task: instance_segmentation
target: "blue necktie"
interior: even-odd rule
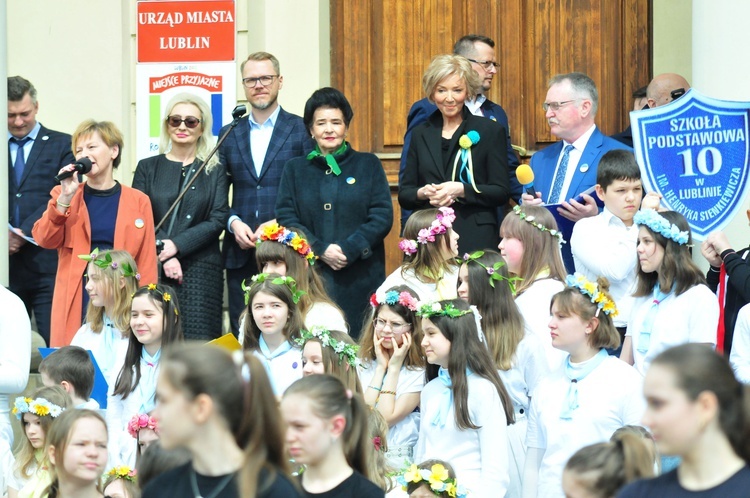
[[[21,139],[15,137],[11,137],[10,141],[18,145],[16,156],[14,163],[14,168],[15,182],[17,189],[20,185],[25,165],[24,145],[32,139],[29,136]],[[13,214],[13,223],[15,227],[19,227],[20,223],[20,208],[17,202]]]
[[[25,162],[24,145],[32,139],[29,136],[22,139],[19,139],[13,136],[10,140],[15,143],[16,143],[18,147],[14,164],[14,168],[16,183],[17,186],[20,185],[21,180],[25,166]]]
[[[548,203],[555,204],[560,202],[559,198],[561,193],[569,161],[570,152],[574,149],[573,145],[567,145],[564,150],[563,156],[554,178],[551,194],[548,199]]]

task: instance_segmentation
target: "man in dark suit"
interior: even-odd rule
[[[464,36],[455,43],[453,53],[467,58],[482,80],[482,92],[474,99],[466,101],[465,105],[474,115],[486,117],[501,124],[507,132],[506,141],[506,147],[509,183],[511,190],[511,198],[516,199],[520,197],[522,189],[515,176],[515,171],[519,163],[518,157],[511,145],[510,130],[507,115],[501,106],[488,99],[484,94],[490,90],[493,79],[498,70],[499,65],[495,59],[494,41],[486,36],[472,34]],[[405,134],[400,166],[399,180],[402,181],[413,130],[419,125],[427,120],[437,109],[436,105],[423,98],[412,105],[407,118],[407,130]],[[501,223],[506,208],[505,204],[498,209],[498,223]],[[403,227],[411,212],[407,210],[402,210],[401,222]]]
[[[592,195],[582,194],[596,184],[597,167],[600,159],[607,151],[615,149],[633,150],[617,141],[602,134],[595,124],[595,117],[598,105],[598,93],[594,82],[586,75],[578,72],[554,76],[551,80],[543,107],[552,134],[563,139],[532,155],[530,165],[535,174],[534,185],[537,192],[536,198],[524,193],[521,200],[525,204],[562,204],[557,213],[574,223],[582,218],[598,214],[599,208]],[[563,246],[563,258],[568,272],[573,273],[574,267],[569,243]],[[575,200],[579,195],[582,202]]]
[[[255,244],[263,224],[274,220],[277,193],[284,165],[291,159],[305,154],[311,150],[313,145],[300,117],[284,111],[277,101],[278,94],[283,85],[283,78],[280,74],[279,61],[272,55],[265,52],[257,52],[248,56],[241,66],[242,80],[246,97],[251,106],[250,116],[243,117],[219,149],[220,160],[227,168],[233,187],[232,202],[223,249],[228,286],[230,319],[233,332],[238,333],[238,319],[245,306],[241,282],[259,272],[255,262]],[[225,131],[226,127],[220,131],[220,137]]]
[[[22,237],[31,235],[32,226],[42,215],[50,198],[50,192],[56,183],[54,177],[62,167],[74,162],[70,135],[47,129],[35,120],[38,110],[37,91],[29,81],[19,76],[8,77],[8,128],[9,132],[8,185],[8,206],[10,221],[13,229],[9,231],[9,242],[10,290],[22,299],[30,316],[34,314],[39,333],[49,345],[51,307],[57,264],[57,251],[40,248]]]

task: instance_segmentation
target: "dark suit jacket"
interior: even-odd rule
[[[34,224],[43,215],[50,197],[50,192],[57,183],[54,178],[60,168],[74,162],[71,135],[47,129],[42,125],[27,159],[20,185],[16,185],[14,172],[10,158],[10,150],[8,157],[8,209],[11,222],[17,205],[20,211],[20,227],[29,237]],[[19,264],[34,272],[52,274],[56,273],[58,260],[56,251],[43,249],[28,243],[22,246],[18,253],[11,256],[10,261],[11,272]]]
[[[418,200],[417,195],[418,189],[429,183],[440,183],[454,180],[452,176],[454,161],[459,150],[458,139],[472,129],[480,134],[480,141],[471,148],[476,186],[480,193],[476,192],[471,185],[465,185],[465,197],[460,199],[452,206],[456,212],[454,227],[461,237],[458,244],[461,253],[496,247],[499,238],[496,208],[508,202],[509,196],[507,161],[505,154],[507,131],[495,121],[472,115],[464,106],[463,114],[464,120],[451,139],[448,163],[444,162],[442,151],[442,115],[436,110],[428,120],[415,128],[405,167],[399,186],[399,203],[403,209],[418,210],[432,207],[427,200]]]
[[[307,154],[313,146],[310,135],[303,125],[302,119],[281,109],[277,119],[259,177],[256,173],[250,148],[250,129],[248,117],[244,117],[229,135],[219,150],[220,161],[226,168],[233,187],[233,195],[230,216],[237,215],[245,223],[254,229],[264,222],[274,218],[276,201],[283,168],[288,160]],[[224,239],[223,250],[226,269],[236,269],[242,267],[252,254],[239,248],[232,234],[228,234]],[[220,130],[220,137],[226,130],[226,126]]]
[[[597,127],[589,139],[579,161],[568,190],[566,200],[574,198],[596,184],[597,166],[603,155],[608,151],[618,149],[633,150],[624,144],[602,134]],[[550,192],[558,160],[563,147],[563,141],[559,141],[533,154],[531,160],[530,165],[534,173],[534,185],[536,190],[542,194],[542,199],[546,201]],[[575,271],[569,242],[563,245],[562,253],[566,268],[571,274]]]
[[[512,147],[507,114],[501,106],[488,99],[480,106],[484,116],[502,125],[506,131],[506,144],[508,171],[508,178],[512,199],[519,199],[522,193],[522,187],[516,178],[515,171],[519,164],[518,156]],[[428,98],[423,98],[412,105],[407,118],[407,130],[405,134],[400,166],[399,180],[401,180],[405,167],[413,132],[415,128],[426,121],[437,109],[436,105],[429,102]],[[402,226],[411,212],[406,211],[402,216]]]

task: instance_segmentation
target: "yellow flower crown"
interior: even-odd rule
[[[447,493],[450,498],[464,498],[467,496],[466,491],[462,485],[457,485],[455,478],[451,478],[448,469],[440,463],[436,463],[428,469],[420,468],[415,464],[413,464],[397,477],[398,484],[401,484],[403,490],[406,491],[410,483],[419,483],[423,482],[428,483],[430,488],[435,494],[440,493]]]
[[[566,285],[570,287],[578,289],[584,295],[590,298],[591,302],[596,304],[598,308],[595,315],[598,317],[600,309],[606,314],[613,318],[619,314],[614,301],[606,294],[600,290],[598,284],[590,281],[585,277],[578,273],[566,276]]]
[[[136,482],[137,474],[136,470],[129,467],[130,466],[122,465],[123,466],[118,466],[111,469],[106,473],[105,477],[114,477],[117,479],[124,479],[132,482]]]

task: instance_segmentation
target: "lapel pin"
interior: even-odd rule
[[[589,169],[589,165],[587,164],[582,164],[584,165],[580,166],[579,171],[582,173],[586,173]]]
[[[353,177],[348,177],[346,180],[347,184],[352,185],[356,183],[356,179]]]
[[[136,228],[140,229],[144,227],[145,225],[143,219],[139,218],[135,220],[134,225],[135,223]]]
[[[42,137],[43,142],[44,141],[47,141],[49,138],[49,136],[46,136],[46,135]]]

